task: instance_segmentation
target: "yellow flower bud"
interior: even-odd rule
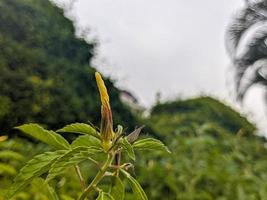
[[[102,139],[102,145],[105,151],[109,150],[112,145],[112,140],[114,136],[113,128],[113,124],[112,113],[111,108],[109,102],[109,96],[105,85],[100,73],[96,72],[95,75],[98,88],[100,94],[101,102],[101,123],[100,132]]]
[[[95,76],[97,84],[100,94],[100,96],[102,104],[106,101],[107,102],[109,102],[109,96],[104,82],[102,78],[100,73],[99,72],[95,72]]]

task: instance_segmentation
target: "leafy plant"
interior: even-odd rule
[[[267,186],[266,181],[267,167],[266,153],[267,155],[266,138],[252,134],[256,127],[233,109],[219,101],[210,97],[200,97],[191,99],[174,101],[160,104],[154,108],[148,122],[152,125],[156,132],[160,133],[165,142],[173,153],[169,156],[162,156],[160,152],[150,152],[142,154],[142,158],[135,166],[139,181],[144,188],[149,199],[188,200],[211,200],[216,199],[220,200],[237,199],[241,200],[261,199],[265,199],[267,195]]]
[[[2,149],[0,145],[1,152],[0,150],[0,176],[5,175],[11,176],[15,174],[16,174],[16,170],[13,163],[12,162],[16,161],[18,162],[24,159],[22,155],[14,151],[6,149]],[[5,142],[8,138],[7,136],[0,136],[0,143]]]
[[[135,199],[140,200],[146,200],[147,197],[140,184],[129,172],[134,165],[126,159],[122,159],[122,155],[126,154],[131,160],[135,161],[135,151],[152,150],[160,150],[165,152],[169,152],[168,148],[160,141],[152,138],[138,139],[142,127],[138,128],[128,135],[124,134],[123,128],[120,124],[114,132],[113,127],[113,121],[111,108],[110,106],[108,92],[100,74],[96,71],[95,76],[100,95],[102,105],[101,108],[101,124],[100,131],[88,124],[80,123],[76,123],[68,125],[57,131],[46,130],[37,124],[27,124],[15,127],[26,134],[54,147],[56,151],[47,152],[37,155],[32,159],[20,170],[7,194],[7,198],[9,199],[33,181],[37,177],[41,177],[45,178],[45,184],[49,191],[51,198],[58,199],[52,185],[48,185],[51,181],[71,167],[74,167],[77,175],[80,181],[81,189],[79,196],[79,200],[87,199],[89,195],[93,195],[96,191],[98,195],[97,199],[124,199],[124,183],[120,178],[125,177],[132,189]],[[87,180],[84,179],[79,165],[84,161],[89,161],[97,165],[99,169],[94,178],[87,185]],[[59,133],[74,133],[81,134],[71,144]],[[105,176],[111,178],[113,183],[109,188],[101,188],[99,184]]]

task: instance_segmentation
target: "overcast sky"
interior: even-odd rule
[[[75,0],[74,7],[66,14],[76,21],[76,25],[84,30],[89,28],[90,34],[86,37],[98,39],[99,43],[98,53],[93,65],[101,72],[117,80],[117,84],[120,88],[127,89],[136,95],[142,105],[149,106],[155,102],[155,94],[160,91],[163,99],[172,99],[178,96],[187,97],[205,93],[215,96],[233,104],[233,96],[230,92],[230,86],[226,83],[231,81],[230,62],[225,51],[224,38],[226,27],[235,11],[243,6],[243,0],[126,0]],[[254,120],[262,119],[264,110],[259,89],[254,89],[251,97],[247,98],[243,112],[254,114]],[[62,5],[67,5],[73,0],[53,0]]]

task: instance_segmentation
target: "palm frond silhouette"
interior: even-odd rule
[[[260,84],[266,86],[266,95],[267,93],[267,0],[246,0],[244,7],[239,10],[233,18],[226,32],[226,48],[232,63],[234,67],[235,78],[235,87],[237,99],[241,101],[245,98],[244,97],[247,92],[252,86],[256,84]]]

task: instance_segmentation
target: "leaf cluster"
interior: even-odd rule
[[[127,155],[133,162],[135,159],[135,151],[150,151],[159,150],[165,152],[170,152],[161,141],[152,138],[138,139],[141,129],[137,129],[127,136],[123,135],[122,129],[119,128],[112,146],[108,151],[105,151],[101,145],[101,138],[97,130],[88,124],[80,123],[75,123],[66,126],[56,131],[47,130],[36,124],[26,124],[15,128],[26,134],[53,147],[54,151],[50,151],[37,155],[29,161],[20,170],[6,196],[9,199],[24,188],[38,177],[44,178],[43,184],[48,188],[49,194],[58,198],[51,182],[71,168],[75,168],[81,184],[80,200],[86,199],[93,191],[98,193],[97,199],[124,199],[125,188],[124,183],[121,179],[122,175],[128,182],[136,199],[146,200],[147,197],[138,181],[127,171],[135,165],[129,162],[122,163],[121,155]],[[89,184],[83,178],[79,166],[83,161],[88,161],[97,166],[99,170]],[[64,132],[80,134],[75,140],[70,143],[59,134]],[[108,189],[97,186],[104,177],[111,179],[113,183]]]

